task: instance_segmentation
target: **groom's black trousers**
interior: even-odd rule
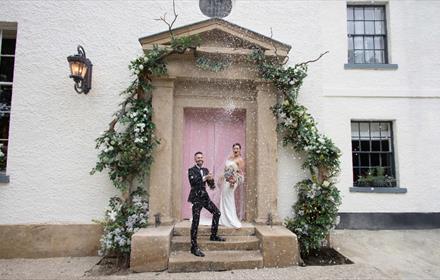
[[[219,210],[213,202],[209,199],[202,202],[198,201],[193,203],[192,210],[192,215],[193,221],[192,219],[191,234],[191,244],[192,248],[197,248],[197,237],[198,229],[200,218],[200,213],[203,208],[207,209],[213,216],[211,228],[211,236],[215,236],[217,235],[219,220],[221,214]]]

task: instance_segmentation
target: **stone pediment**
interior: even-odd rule
[[[271,38],[221,19],[215,18],[172,29],[175,37],[193,35],[198,35],[202,40],[201,44],[198,50],[206,52],[248,55],[254,48],[260,48],[265,51],[266,55],[275,55],[275,51],[278,56],[286,56],[290,50],[291,46],[280,42]],[[163,32],[140,38],[139,40],[144,50],[149,50],[154,45],[161,45],[165,46],[170,44],[171,37],[168,31]]]

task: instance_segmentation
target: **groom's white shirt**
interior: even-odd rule
[[[206,180],[206,176],[203,175],[203,171],[201,166],[200,168],[197,164],[196,166],[200,171],[202,178],[203,182],[207,181]]]

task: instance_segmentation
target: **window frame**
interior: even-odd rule
[[[373,186],[359,186],[355,180],[355,169],[360,169],[359,174],[361,174],[361,170],[367,168],[371,170],[377,167],[383,167],[381,155],[379,158],[379,165],[372,166],[371,161],[371,156],[369,156],[369,165],[364,167],[361,163],[361,154],[370,154],[374,153],[379,154],[385,154],[389,155],[390,159],[389,165],[384,167],[390,169],[389,177],[390,176],[396,180],[391,186],[375,187],[374,188],[384,189],[382,188],[395,188],[398,186],[396,162],[395,161],[395,150],[394,143],[395,139],[393,126],[394,122],[390,120],[350,120],[351,140],[351,146],[352,168],[352,182],[354,187],[363,189],[368,188]],[[379,128],[381,124],[388,124],[390,136],[382,138],[381,131],[380,129],[379,131],[380,151],[372,151],[372,141],[371,130],[372,124],[379,124]],[[361,145],[360,141],[364,138],[361,137],[361,129],[360,127],[361,123],[367,123],[369,132],[368,136],[369,144],[369,151],[362,151]],[[389,138],[389,151],[382,151],[382,141]],[[352,124],[358,124],[358,138],[353,138]],[[355,140],[359,141],[359,148],[357,151],[353,149],[353,141]],[[358,163],[359,164],[355,165],[354,160],[354,154],[358,154]]]
[[[350,3],[346,5],[347,42],[347,62],[344,66],[345,69],[397,69],[397,64],[390,64],[388,22],[387,17],[388,13],[387,4],[362,4]],[[365,20],[365,8],[383,8],[383,14],[383,22],[384,34],[376,34],[376,31],[372,34],[366,34],[365,27],[365,22],[370,22],[371,21],[374,23],[378,20],[375,19],[371,20]],[[355,8],[363,8],[363,17],[362,21],[364,26],[364,30],[363,34],[350,34],[348,24],[350,22],[356,23],[356,20],[354,16]],[[355,58],[354,53],[356,49],[355,47],[354,38],[357,37],[362,37],[363,44],[362,49],[358,49],[363,51],[363,61],[365,62],[359,63],[355,62]],[[376,37],[379,36],[383,38],[383,49],[376,49],[375,46],[374,37]],[[366,50],[371,50],[374,54],[374,62],[370,63],[366,62],[366,58],[365,53]],[[365,49],[365,37],[373,37],[373,49]],[[384,51],[383,59],[383,63],[376,62],[375,56],[376,51]],[[350,60],[350,51],[348,39],[353,37],[353,48],[351,49],[353,57],[351,62]],[[353,19],[349,19],[348,14],[348,9],[353,7]],[[374,29],[376,29],[376,25],[374,24]]]
[[[12,57],[14,62],[12,67],[13,75],[15,71],[16,48],[17,32],[17,24],[15,23],[0,22],[0,64],[3,57]],[[1,54],[3,40],[4,36],[4,30],[13,31],[15,34],[14,40],[15,38],[14,54]],[[9,177],[6,173],[7,169],[7,165],[5,162],[5,169],[0,170],[0,183],[9,183]],[[14,75],[12,77],[12,81],[0,81],[0,86],[11,86],[11,95],[13,91]],[[7,138],[0,138],[1,143],[7,143],[9,147],[9,130],[8,133]],[[9,114],[9,118],[8,122],[10,123],[11,106],[9,106],[8,110],[1,113]],[[5,158],[7,162],[7,155]],[[7,128],[10,129],[10,126]],[[11,98],[12,101],[12,95]],[[6,150],[6,156],[7,152]]]

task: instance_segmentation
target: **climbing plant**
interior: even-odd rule
[[[114,255],[128,264],[128,257],[130,253],[131,237],[136,231],[148,224],[149,209],[143,182],[150,169],[153,159],[153,151],[161,142],[154,133],[155,125],[152,120],[153,113],[152,102],[152,77],[159,77],[167,74],[166,57],[175,54],[182,54],[189,50],[194,50],[200,44],[200,38],[196,36],[176,38],[171,32],[172,36],[170,47],[160,47],[154,45],[153,49],[135,59],[129,64],[129,68],[133,75],[134,79],[126,90],[121,93],[124,98],[118,111],[114,114],[114,118],[110,123],[108,129],[101,134],[96,140],[96,147],[99,151],[96,166],[92,169],[91,174],[106,170],[114,186],[120,191],[122,195],[111,198],[103,220],[97,221],[103,225],[104,231],[101,241],[100,253],[105,256]],[[170,23],[170,33],[172,25]]]
[[[182,54],[188,51],[195,52],[200,43],[200,38],[196,36],[175,37],[171,29],[177,17],[174,9],[174,20],[169,24],[164,17],[159,18],[168,25],[171,39],[169,46],[163,47],[154,46],[153,49],[133,60],[128,66],[134,78],[128,88],[121,93],[124,99],[106,131],[96,139],[96,147],[99,151],[96,166],[92,169],[91,174],[106,170],[114,186],[121,191],[121,196],[111,198],[104,219],[100,222],[104,228],[100,251],[103,255],[116,254],[120,259],[129,257],[131,237],[136,231],[148,225],[148,202],[142,185],[153,161],[153,151],[161,142],[155,135],[155,125],[152,120],[153,113],[152,102],[152,78],[167,75],[166,58],[174,54]],[[272,110],[278,121],[278,130],[283,136],[283,143],[294,147],[295,151],[307,153],[302,166],[310,171],[311,177],[296,184],[298,191],[298,200],[294,206],[295,217],[286,220],[286,226],[298,236],[302,250],[307,253],[311,249],[319,248],[336,221],[337,211],[340,200],[339,192],[335,186],[334,180],[339,170],[340,151],[329,138],[318,132],[316,122],[304,106],[298,104],[297,99],[300,89],[307,74],[307,67],[312,61],[297,64],[292,67],[285,67],[285,63],[281,63],[277,60],[267,58],[261,50],[255,50],[250,57],[256,64],[262,78],[272,82],[282,97],[281,101],[273,106]],[[196,64],[202,69],[209,71],[220,71],[231,63],[204,59],[199,59]]]
[[[296,216],[286,219],[286,226],[298,236],[302,252],[306,254],[312,249],[319,249],[323,242],[337,221],[337,214],[341,199],[339,192],[335,185],[335,178],[339,171],[340,159],[341,152],[328,137],[318,131],[317,124],[305,106],[298,103],[297,99],[304,80],[307,76],[308,64],[319,60],[325,53],[317,59],[297,64],[287,68],[284,63],[275,58],[268,59],[261,50],[257,50],[252,53],[251,58],[256,64],[262,78],[271,82],[281,95],[280,101],[272,107],[273,114],[277,117],[278,123],[277,128],[282,137],[283,145],[292,145],[296,153],[305,153],[306,156],[302,167],[310,171],[310,178],[297,183],[295,186],[298,192],[298,201],[292,206]]]

